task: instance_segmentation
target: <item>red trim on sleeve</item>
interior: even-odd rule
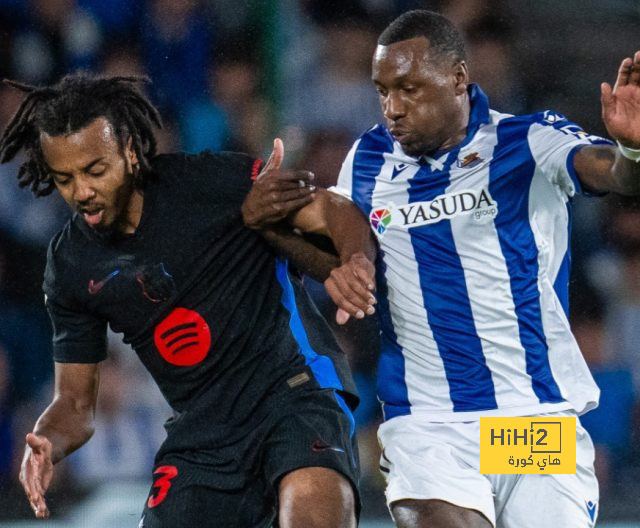
[[[253,164],[252,166],[251,173],[251,178],[254,182],[256,180],[259,174],[260,169],[263,163],[264,162],[260,159],[256,159]]]

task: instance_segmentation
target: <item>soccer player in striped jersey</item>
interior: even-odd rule
[[[598,486],[593,467],[593,445],[577,419],[577,470],[575,475],[482,475],[479,470],[479,418],[483,416],[578,416],[596,407],[600,395],[571,332],[567,316],[571,198],[580,193],[640,194],[640,51],[621,62],[614,87],[602,83],[602,116],[609,135],[618,142],[590,135],[563,116],[550,110],[522,117],[494,112],[480,87],[470,83],[462,37],[448,19],[432,12],[420,10],[404,13],[383,30],[373,57],[372,75],[385,119],[358,138],[347,156],[333,191],[349,198],[368,217],[379,242],[377,294],[382,346],[377,387],[385,418],[378,434],[383,451],[380,466],[387,480],[387,500],[396,524],[403,528],[530,528],[548,526],[584,528],[594,525],[597,514]],[[280,199],[276,183],[269,189],[281,216],[300,205]],[[268,206],[247,221],[255,226],[270,222]]]

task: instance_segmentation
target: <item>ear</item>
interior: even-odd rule
[[[454,80],[455,85],[455,89],[456,95],[462,95],[466,93],[469,81],[469,75],[467,66],[465,61],[458,61],[452,68],[452,72]]]
[[[135,166],[139,164],[139,161],[135,150],[133,147],[133,139],[130,135],[125,146],[125,158],[130,166],[130,168]]]

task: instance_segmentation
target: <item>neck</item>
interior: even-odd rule
[[[124,217],[117,227],[118,231],[124,234],[133,234],[137,229],[140,223],[143,209],[143,202],[144,200],[143,193],[137,189],[132,192]]]

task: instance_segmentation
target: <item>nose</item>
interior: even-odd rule
[[[393,92],[389,92],[386,98],[384,105],[384,110],[383,110],[385,118],[394,121],[406,115],[406,108],[403,100],[400,94]]]
[[[73,187],[73,198],[76,203],[83,203],[88,201],[92,199],[96,196],[96,193],[87,177],[79,175],[74,178]]]

